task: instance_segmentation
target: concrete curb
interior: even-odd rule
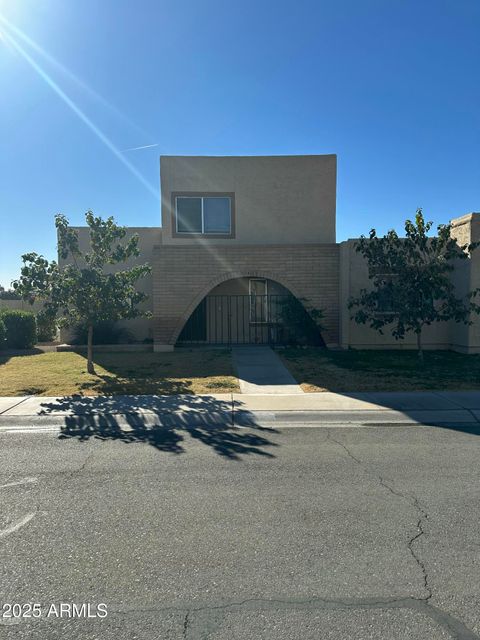
[[[120,429],[125,430],[136,430],[158,428],[158,427],[172,429],[210,427],[232,428],[234,426],[232,412],[221,412],[206,414],[183,412],[161,413],[147,412],[149,413],[119,413],[104,415],[95,413],[75,415],[48,415],[34,416],[6,415],[0,416],[0,431],[5,430],[32,428],[44,428],[65,430],[74,429],[79,430],[83,429],[110,430]]]
[[[443,411],[418,411],[404,412],[387,410],[373,411],[305,411],[297,412],[293,411],[273,412],[262,411],[258,412],[244,412],[236,410],[234,414],[234,425],[239,426],[254,426],[258,424],[275,424],[279,426],[286,423],[296,424],[301,423],[324,425],[329,424],[368,424],[377,425],[397,423],[426,424],[448,424],[457,423],[480,424],[474,415],[470,412],[465,410]]]
[[[158,428],[169,429],[214,429],[251,428],[282,429],[306,426],[319,428],[323,427],[408,426],[422,425],[429,426],[466,425],[480,429],[480,422],[472,412],[466,410],[450,411],[421,411],[403,412],[387,410],[383,411],[263,411],[255,412],[237,410],[230,412],[214,412],[206,413],[184,412],[158,412],[101,414],[95,413],[75,415],[42,415],[38,416],[6,415],[0,416],[0,432],[21,430],[86,432],[94,430],[100,434],[118,431],[140,431]]]

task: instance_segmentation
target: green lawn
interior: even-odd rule
[[[230,352],[226,350],[183,350],[170,353],[137,352],[123,353],[115,352],[99,353],[94,357],[97,376],[87,374],[85,356],[73,352],[49,353],[9,357],[0,355],[0,396],[35,395],[49,396],[78,394],[83,395],[146,394],[178,394],[182,393],[203,394],[239,391],[238,381],[234,373]]]
[[[182,349],[171,353],[132,352],[128,353],[109,352],[95,354],[96,377],[86,373],[86,361],[83,355],[71,352],[53,353],[19,356],[0,356],[0,396],[35,395],[49,396],[78,394],[83,395],[213,393],[240,392],[229,350]],[[419,366],[415,351],[375,351],[365,350],[331,351],[317,348],[299,349],[292,348],[277,351],[305,392],[331,391],[344,392],[352,391],[451,390],[480,389],[480,356],[470,356],[444,351],[425,352],[425,366]]]
[[[424,366],[419,366],[416,351],[383,351],[361,350],[331,351],[317,348],[300,349],[290,348],[277,352],[305,392],[333,391],[337,392],[368,391],[462,390],[480,390],[480,355],[467,355],[446,351],[437,351],[425,352]]]

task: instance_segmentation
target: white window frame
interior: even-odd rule
[[[252,324],[266,324],[269,322],[268,303],[268,280],[265,278],[249,278],[249,322]],[[265,291],[264,298],[265,312],[264,314],[265,320],[252,320],[252,298],[259,294],[252,293],[252,282],[265,282]]]
[[[217,195],[219,196],[211,195],[204,196],[198,195],[175,195],[175,221],[176,233],[190,235],[192,234],[228,236],[232,235],[232,197],[227,195]],[[204,217],[204,198],[215,199],[213,198],[229,199],[229,228],[228,232],[224,231],[211,231],[205,232]],[[178,206],[177,202],[179,198],[186,199],[200,199],[201,203],[201,231],[180,231],[178,228]]]

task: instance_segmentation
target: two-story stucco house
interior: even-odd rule
[[[129,326],[138,340],[152,338],[155,351],[171,350],[178,343],[224,344],[282,342],[278,327],[278,307],[283,299],[293,296],[307,307],[324,310],[322,338],[325,344],[333,346],[371,348],[413,347],[413,339],[399,344],[387,334],[381,336],[367,327],[356,325],[350,318],[347,299],[368,284],[367,267],[354,249],[354,240],[336,243],[336,155],[316,155],[312,156],[270,156],[222,157],[164,156],[160,160],[162,226],[151,228],[131,228],[130,232],[139,234],[140,262],[149,262],[153,267],[151,276],[142,285],[150,295],[149,304],[154,317],[129,321]],[[430,327],[425,336],[426,348],[451,348],[468,352],[480,352],[480,325],[476,322],[471,326],[445,324]],[[453,221],[454,231],[464,241],[480,238],[480,214],[470,214]],[[459,288],[478,286],[480,279],[480,258],[474,256],[455,276]],[[87,230],[79,227],[80,242],[86,243]]]

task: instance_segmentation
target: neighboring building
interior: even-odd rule
[[[282,342],[284,338],[278,321],[285,301],[295,298],[309,308],[323,309],[324,313],[322,339],[329,346],[368,348],[414,347],[414,336],[398,343],[386,332],[383,336],[365,326],[356,325],[350,318],[347,299],[369,284],[366,265],[354,248],[354,239],[336,244],[336,155],[311,156],[193,157],[164,155],[160,160],[162,228],[130,228],[129,232],[138,234],[141,254],[137,262],[149,262],[153,267],[151,275],[141,285],[150,296],[149,305],[153,318],[124,321],[139,341],[152,339],[156,351],[172,350],[177,343],[225,344]],[[446,323],[426,328],[425,348],[450,348],[467,352],[480,352],[480,327],[477,321],[471,326]],[[462,241],[480,239],[480,214],[471,214],[453,221],[455,233]],[[480,278],[479,257],[474,256],[454,274],[459,288],[479,286]],[[78,228],[81,246],[87,243],[87,228]]]

